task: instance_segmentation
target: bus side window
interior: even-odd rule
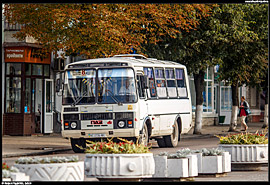
[[[141,98],[145,98],[145,93],[143,87],[142,89],[142,84],[141,84],[143,76],[141,75],[137,75],[137,84],[139,96]]]
[[[170,98],[174,98],[172,97],[176,98],[177,96],[176,82],[175,80],[174,69],[172,68],[167,68],[165,72],[166,72],[166,77],[167,83],[168,95]]]
[[[185,80],[184,70],[182,69],[176,69],[176,73],[177,89],[179,97],[187,97],[187,91],[186,87]]]
[[[149,89],[151,98],[156,97],[157,97],[156,89],[155,84],[153,70],[153,68],[144,68],[144,74],[148,76],[149,80]]]
[[[167,97],[166,86],[165,77],[163,68],[155,68],[155,75],[156,81],[157,91],[158,97],[164,98]]]

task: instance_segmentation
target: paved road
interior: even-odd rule
[[[158,148],[157,143],[152,141],[152,147],[151,151],[154,155],[159,153],[163,151],[165,151],[169,153],[173,153],[182,148],[198,149],[205,148],[214,148],[218,146],[218,138],[211,136],[206,137],[204,136],[200,136],[202,137],[188,138],[183,138],[176,148]],[[263,166],[260,171],[234,171],[230,173],[223,177],[215,177],[211,176],[203,177],[196,177],[192,180],[197,181],[268,181],[268,166]],[[71,150],[67,150],[69,151],[64,151],[57,153],[51,154],[45,156],[53,156],[51,155],[64,156],[77,155],[79,156],[79,160],[84,160],[84,158],[85,154],[76,154]],[[3,162],[7,162],[9,165],[13,165],[15,161],[18,157],[13,157],[9,158],[2,158]],[[97,179],[93,178],[85,178],[85,181],[97,181]]]

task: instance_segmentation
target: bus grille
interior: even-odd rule
[[[70,120],[79,120],[79,114],[64,114],[63,116],[65,121]]]
[[[131,112],[119,112],[115,113],[115,118],[118,119],[132,119],[133,117],[133,113]]]
[[[82,113],[81,116],[81,120],[106,120],[113,119],[113,113]]]
[[[78,107],[67,107],[69,108],[64,108],[64,112],[74,112],[78,111]]]

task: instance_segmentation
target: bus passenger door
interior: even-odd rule
[[[137,84],[139,99],[138,104],[139,102],[139,107],[140,121],[143,121],[148,115],[148,103],[147,101],[145,89],[142,88],[142,86],[143,74],[137,74]]]

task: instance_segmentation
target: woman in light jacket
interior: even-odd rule
[[[249,104],[248,104],[246,100],[245,102],[245,98],[243,95],[241,98],[240,107],[239,107],[240,109],[239,114],[241,122],[241,131],[245,131],[249,128],[248,127],[246,123],[245,120],[248,114],[247,109],[249,109]]]

